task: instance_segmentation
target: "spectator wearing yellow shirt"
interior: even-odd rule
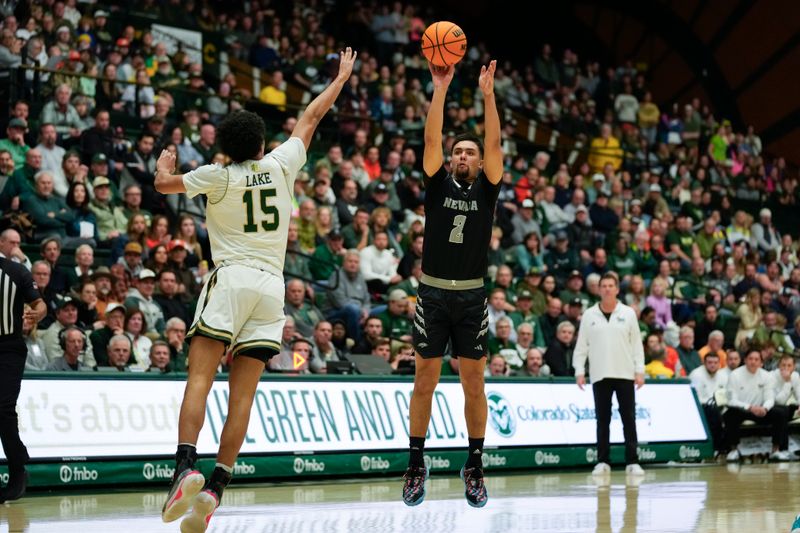
[[[270,84],[263,88],[259,94],[259,100],[266,104],[274,106],[281,111],[285,111],[285,105],[287,101],[287,96],[285,90],[282,88],[284,84],[283,73],[277,69],[272,75]]]
[[[643,137],[647,139],[649,145],[651,146],[655,143],[657,132],[657,127],[660,115],[660,111],[656,104],[652,103],[652,95],[648,90],[644,95],[641,103],[638,109],[638,123]]]
[[[591,143],[588,162],[591,167],[593,172],[601,172],[606,164],[610,164],[615,171],[619,169],[622,163],[622,157],[623,153],[618,139],[612,135],[611,125],[607,124],[603,124],[601,128],[601,136],[593,139]]]
[[[647,377],[655,379],[671,379],[674,375],[674,371],[665,365],[667,353],[657,334],[652,333],[647,336],[645,356],[650,361],[645,366],[644,370]]]

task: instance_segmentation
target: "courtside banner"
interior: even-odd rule
[[[176,443],[178,418],[185,382],[177,380],[24,379],[18,405],[22,438],[33,459],[152,457],[173,455]],[[261,381],[256,396],[242,454],[276,453],[283,454],[359,451],[406,450],[408,441],[408,410],[413,384],[405,381],[305,380],[300,377],[293,380]],[[486,387],[489,413],[486,437],[486,447],[586,446],[595,443],[595,417],[591,388],[582,391],[573,383],[525,382],[487,382]],[[688,383],[648,384],[635,395],[639,443],[700,442],[708,439],[693,393]],[[426,450],[464,447],[468,441],[463,412],[463,394],[459,382],[440,383],[434,396]],[[215,454],[227,412],[228,390],[226,381],[215,382],[206,406],[206,420],[197,446],[200,454]],[[622,428],[615,405],[611,427],[612,443],[622,443]]]

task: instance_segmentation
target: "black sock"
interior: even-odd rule
[[[410,437],[410,454],[408,466],[419,467],[424,467],[424,461],[423,457],[425,438],[423,437]]]
[[[223,492],[232,479],[232,474],[221,467],[217,466],[215,468],[206,484],[205,489],[214,492],[217,496],[218,502],[221,502]]]
[[[482,460],[484,438],[468,438],[469,446],[469,452],[465,467],[469,468],[478,467],[483,467]]]
[[[176,477],[185,470],[194,468],[197,457],[196,446],[189,444],[179,444],[176,453],[176,464],[175,475]]]

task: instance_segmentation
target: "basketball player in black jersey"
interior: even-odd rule
[[[404,479],[403,500],[408,505],[417,505],[423,501],[428,473],[423,461],[424,442],[430,420],[432,396],[440,377],[441,358],[449,340],[452,344],[453,356],[459,358],[459,373],[465,397],[465,414],[469,440],[469,454],[461,474],[465,484],[465,498],[472,507],[483,507],[488,499],[482,472],[482,455],[487,415],[487,405],[484,390],[484,369],[486,365],[488,321],[487,302],[483,279],[487,270],[487,257],[496,202],[503,170],[499,120],[494,93],[495,60],[480,69],[479,86],[484,96],[485,112],[485,141],[472,134],[463,134],[456,137],[452,150],[449,172],[445,169],[442,145],[443,112],[447,90],[455,72],[452,66],[442,69],[431,67],[434,91],[426,121],[424,134],[425,210],[426,218],[421,278],[413,332],[416,355],[415,385],[410,405],[410,460]]]

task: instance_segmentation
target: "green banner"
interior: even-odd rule
[[[310,478],[330,476],[341,477],[399,474],[405,470],[408,458],[406,451],[367,453],[282,455],[239,457],[234,466],[234,477],[239,480],[306,480]],[[146,461],[135,460],[81,462],[37,463],[28,465],[31,488],[55,488],[157,484],[167,486],[174,472],[174,462],[170,459]],[[585,468],[596,462],[596,449],[591,447],[553,447],[486,449],[482,458],[486,471],[555,469],[562,468]],[[639,458],[641,463],[697,462],[712,455],[711,444],[664,443],[639,446]],[[459,471],[465,460],[466,450],[443,450],[426,454],[425,463],[433,473]],[[612,445],[611,456],[613,463],[620,464],[624,462],[624,447]],[[213,469],[214,459],[200,459],[198,466],[201,471],[209,472]],[[7,482],[7,470],[4,465],[0,470],[0,481]]]

